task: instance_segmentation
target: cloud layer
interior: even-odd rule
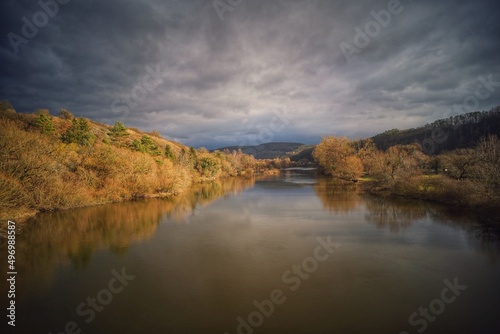
[[[147,130],[156,129],[166,137],[196,146],[214,147],[243,144],[257,144],[267,141],[298,141],[314,143],[327,134],[345,135],[353,138],[369,136],[388,129],[413,127],[462,112],[487,109],[500,103],[500,32],[500,8],[495,1],[403,1],[251,0],[230,1],[226,0],[118,0],[98,1],[58,0],[44,0],[40,2],[8,0],[1,3],[0,99],[9,100],[19,112],[31,112],[39,108],[49,108],[54,115],[63,107],[77,114],[110,124],[117,120]]]

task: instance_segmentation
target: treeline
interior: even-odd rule
[[[426,154],[432,155],[461,148],[471,148],[476,146],[483,137],[490,135],[500,135],[500,105],[488,111],[478,111],[459,115],[439,120],[421,127],[405,130],[393,129],[377,135],[372,138],[377,147],[383,150],[387,150],[390,146],[418,143],[422,146],[423,150]]]
[[[40,211],[85,206],[151,196],[167,196],[183,192],[196,182],[233,176],[252,175],[255,168],[264,169],[268,166],[257,165],[254,158],[239,151],[209,152],[205,149],[196,149],[163,139],[157,132],[147,133],[126,127],[121,121],[109,126],[73,116],[69,111],[62,109],[57,117],[42,109],[33,114],[18,114],[8,102],[0,102],[0,219],[30,214]]]
[[[417,143],[392,146],[385,150],[379,150],[371,139],[358,141],[351,141],[346,138],[327,137],[314,149],[313,156],[325,173],[339,179],[354,181],[363,180],[368,181],[369,190],[377,193],[394,194],[409,197],[439,201],[462,206],[500,206],[500,140],[497,136],[491,135],[482,138],[474,148],[468,149],[459,149],[439,155],[431,156],[424,154],[422,146]]]

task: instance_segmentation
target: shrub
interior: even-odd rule
[[[63,108],[64,109],[60,109],[60,118],[63,119],[67,120],[71,120],[75,118],[73,114],[67,110]]]
[[[161,153],[156,145],[152,139],[152,138],[146,135],[143,135],[140,141],[136,139],[132,141],[132,150],[138,151],[140,152],[149,154],[153,156],[157,156],[161,155]]]
[[[0,173],[0,209],[13,208],[19,206],[21,202],[26,206],[31,206],[32,204],[26,190],[21,183],[17,180],[2,173]]]
[[[176,160],[175,155],[172,150],[169,144],[166,144],[165,151],[165,155],[169,160],[174,161]]]
[[[82,146],[89,146],[95,141],[95,136],[92,132],[89,124],[86,119],[81,118],[76,119],[72,119],[72,124],[71,126],[61,138],[64,143],[75,143]]]
[[[213,156],[208,153],[202,153],[197,160],[196,169],[200,172],[201,176],[209,178],[213,178],[219,176],[221,169],[221,160]]]
[[[16,112],[10,103],[11,102],[5,101],[0,101],[0,117],[6,119],[14,120],[18,119],[22,116],[21,115],[16,113]]]
[[[0,101],[0,114],[9,113],[15,112],[12,106],[9,101]]]
[[[40,128],[42,133],[45,134],[50,134],[54,133],[55,129],[51,117],[45,113],[41,113],[35,118],[34,123],[34,125],[39,128]]]
[[[117,121],[113,126],[108,133],[108,136],[112,137],[113,140],[119,140],[120,138],[127,137],[128,135],[127,129],[124,124],[123,122]]]

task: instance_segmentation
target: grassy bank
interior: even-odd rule
[[[480,182],[473,180],[460,180],[451,178],[445,175],[420,175],[404,179],[395,180],[394,182],[385,182],[368,177],[360,179],[364,190],[372,194],[380,196],[395,196],[421,200],[437,202],[451,206],[462,207],[466,207],[479,210],[486,210],[490,212],[500,212],[500,197],[498,193],[493,193]]]
[[[254,157],[237,152],[217,152],[211,153],[204,149],[197,150],[163,138],[157,132],[149,133],[127,127],[118,122],[113,126],[97,123],[87,119],[77,118],[64,109],[58,117],[49,115],[48,110],[40,110],[33,114],[17,114],[7,102],[0,105],[0,219],[11,219],[45,211],[95,205],[147,197],[169,196],[184,192],[194,183],[226,177],[252,174],[255,164]]]

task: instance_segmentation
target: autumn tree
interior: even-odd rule
[[[0,117],[13,119],[17,118],[17,116],[16,112],[13,107],[10,103],[9,101],[0,101]]]
[[[2,100],[1,102],[0,100],[0,113],[9,112],[14,109],[9,101]]]
[[[205,177],[212,178],[219,176],[221,169],[221,163],[220,159],[212,155],[207,152],[201,153],[198,157],[196,165],[196,169],[200,172],[201,175]]]
[[[352,143],[357,153],[357,155],[360,159],[363,162],[376,152],[377,152],[377,148],[375,144],[371,138],[367,138],[369,139],[360,140],[356,142]]]
[[[408,145],[398,145],[390,147],[386,152],[373,153],[367,161],[369,166],[371,175],[382,181],[394,182],[397,179],[407,179],[413,176],[421,174],[422,167],[427,163],[428,159],[422,151],[422,147],[418,144],[412,144]]]
[[[321,143],[317,145],[313,152],[313,157],[324,170],[326,174],[343,179],[354,180],[360,177],[363,172],[363,165],[360,158],[356,156],[356,150],[353,142],[344,137],[334,137],[330,136],[323,139]]]
[[[67,120],[71,120],[74,119],[74,118],[73,114],[66,109],[62,108],[61,110],[60,108],[60,118]]]
[[[444,168],[447,175],[455,179],[460,180],[473,176],[476,166],[480,161],[478,160],[478,156],[473,149],[458,149],[440,156],[440,165]]]
[[[500,191],[500,140],[497,136],[491,135],[486,138],[483,138],[475,150],[475,154],[477,155],[479,163],[476,169],[476,174],[478,178],[485,187],[486,192],[489,197],[497,196],[498,198]]]
[[[241,173],[246,175],[253,174],[256,162],[256,161],[253,155],[245,154],[242,153],[241,150],[238,150],[239,158],[239,163],[240,171]]]

